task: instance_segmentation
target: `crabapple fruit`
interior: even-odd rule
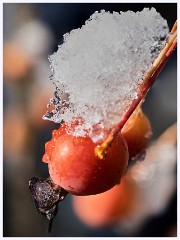
[[[134,182],[129,178],[125,177],[122,178],[121,183],[115,186],[111,189],[103,193],[95,195],[89,196],[73,196],[72,200],[73,208],[76,214],[80,220],[84,223],[89,226],[98,228],[101,227],[106,227],[112,225],[121,219],[128,217],[134,208],[135,207],[134,200],[137,194],[137,188]]]
[[[129,158],[131,159],[142,152],[147,146],[149,142],[152,135],[151,125],[149,120],[145,114],[143,113],[141,108],[139,107],[137,107],[137,108],[128,120],[122,129],[121,133],[122,135],[125,139],[127,143],[129,151]]]
[[[96,143],[93,142],[91,138],[87,135],[83,137],[78,136],[78,137],[67,133],[67,126],[64,122],[61,126],[59,130],[53,131],[52,140],[46,143],[45,148],[45,153],[42,160],[48,164],[50,176],[55,183],[63,188],[67,191],[75,195],[92,195],[101,193],[106,191],[110,189],[120,182],[121,178],[125,172],[127,167],[129,158],[128,149],[125,139],[119,134],[114,141],[112,145],[109,149],[107,154],[105,158],[101,159],[95,155],[95,147],[103,142],[103,140]],[[103,130],[105,140],[108,135],[109,131]]]

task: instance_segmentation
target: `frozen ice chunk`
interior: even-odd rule
[[[167,23],[154,8],[149,9],[145,8],[144,10],[135,13],[131,11],[110,13],[103,10],[100,12],[95,12],[85,23],[82,27],[74,30],[64,35],[64,40],[63,44],[59,46],[58,51],[49,57],[51,64],[52,74],[51,78],[56,87],[57,101],[52,115],[47,119],[57,122],[65,121],[69,123],[75,118],[81,117],[84,121],[77,129],[74,134],[83,136],[88,128],[92,134],[92,127],[95,123],[104,128],[109,128],[121,120],[129,105],[137,96],[137,90],[147,72],[151,67],[153,61],[161,49],[163,41],[166,37],[169,31]],[[61,98],[62,94],[66,94],[67,97],[62,104]]]

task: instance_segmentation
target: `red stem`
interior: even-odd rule
[[[177,40],[175,40],[163,59],[154,73],[150,78],[148,82],[141,87],[138,94],[138,98],[133,101],[130,108],[129,109],[126,113],[123,118],[120,122],[115,128],[115,129],[117,128],[121,130],[129,118],[141,101],[152,86],[163,68],[173,52],[176,49],[177,45]],[[113,133],[115,131],[114,129]],[[118,134],[117,132],[116,136]]]

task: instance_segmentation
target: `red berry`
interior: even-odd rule
[[[122,177],[121,183],[115,186],[111,189],[103,193],[95,195],[89,196],[73,196],[73,207],[76,214],[80,219],[84,223],[92,227],[106,227],[115,223],[121,219],[126,218],[130,215],[135,206],[135,199],[137,195],[137,187],[131,179],[126,177]]]
[[[127,167],[129,155],[128,154],[128,150],[126,142],[123,137],[119,134],[114,141],[112,145],[109,149],[107,155],[104,159],[100,159],[99,157],[95,156],[95,147],[103,142],[94,143],[88,135],[84,137],[78,137],[71,135],[67,133],[67,127],[64,123],[57,132],[53,133],[53,137],[51,141],[46,144],[46,152],[43,158],[43,161],[48,163],[50,176],[54,182],[63,188],[67,191],[75,195],[91,195],[101,193],[106,191],[110,189],[117,184],[118,184],[125,171]],[[109,133],[110,132],[104,130],[104,141]]]
[[[149,120],[146,115],[142,112],[141,108],[138,107],[131,116],[128,120],[127,122],[122,129],[121,133],[122,135],[125,139],[127,143],[129,151],[129,155],[130,159],[141,153],[147,146],[149,142],[152,135],[151,125]]]

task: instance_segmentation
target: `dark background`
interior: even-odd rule
[[[4,181],[3,190],[3,233],[4,237],[41,237],[45,236],[84,237],[112,237],[123,236],[132,237],[131,233],[119,231],[114,231],[114,228],[98,229],[93,229],[89,228],[80,222],[73,211],[70,196],[62,203],[51,234],[47,234],[47,222],[45,218],[37,213],[30,195],[28,188],[28,181],[32,176],[43,177],[47,177],[48,173],[47,166],[41,162],[44,151],[44,143],[50,139],[52,130],[59,127],[58,125],[50,122],[45,122],[41,119],[42,115],[46,110],[46,106],[53,93],[51,82],[47,80],[50,74],[42,72],[43,81],[37,84],[37,78],[36,74],[38,67],[37,63],[43,61],[48,67],[47,57],[57,50],[57,46],[63,42],[62,35],[71,30],[82,26],[89,17],[96,11],[104,9],[108,11],[140,11],[145,7],[155,7],[167,21],[170,29],[171,29],[177,17],[177,4],[171,3],[156,4],[144,3],[51,3],[39,3],[33,4],[3,3],[3,22],[4,50],[7,43],[11,43],[17,50],[22,49],[19,43],[14,40],[18,30],[29,22],[34,20],[39,21],[48,29],[49,38],[44,38],[43,43],[47,41],[47,47],[38,54],[38,50],[41,46],[41,42],[36,42],[37,53],[28,58],[24,71],[19,71],[16,75],[18,57],[7,46],[6,50],[14,62],[15,70],[11,69],[10,62],[8,66],[9,57],[5,61],[5,49],[4,52],[4,63],[7,62],[7,69],[4,73],[3,95],[4,117],[4,172],[3,177]],[[177,55],[175,51],[160,75],[147,97],[143,109],[148,116],[151,122],[153,131],[153,139],[156,139],[163,131],[177,120]],[[153,237],[174,236],[176,233],[176,220],[177,204],[176,193],[175,191],[165,211],[153,218],[148,219],[144,226],[136,231],[133,236],[145,237]],[[30,37],[35,39],[37,32]],[[23,55],[28,55],[24,49]]]

